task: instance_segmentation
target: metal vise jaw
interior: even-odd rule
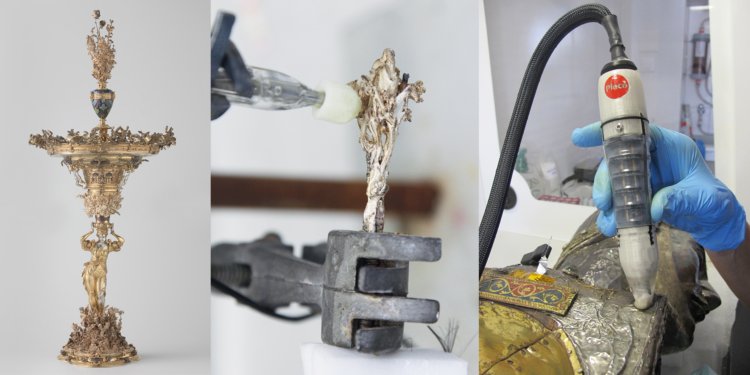
[[[408,284],[408,261],[437,261],[441,256],[440,239],[410,236],[387,233],[373,233],[357,231],[333,231],[329,233],[322,303],[322,342],[342,347],[354,348],[360,351],[377,353],[397,350],[401,346],[404,322],[434,323],[438,320],[439,302],[432,300],[407,298]]]
[[[212,279],[222,278],[220,274],[231,267],[249,267],[248,279],[224,277],[224,282],[237,294],[264,308],[273,310],[293,302],[319,307],[322,314],[322,341],[328,344],[375,354],[396,351],[402,344],[404,322],[433,323],[438,319],[439,303],[435,300],[407,298],[408,284],[408,261],[438,261],[441,253],[441,239],[385,233],[373,233],[358,231],[331,231],[328,236],[326,259],[323,265],[295,257],[278,241],[275,246],[258,247],[257,241],[249,244],[214,246],[212,250]]]

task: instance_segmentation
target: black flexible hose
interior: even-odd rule
[[[607,66],[613,66],[620,62],[629,62],[624,52],[625,48],[620,35],[616,17],[605,6],[598,4],[588,4],[576,8],[567,13],[552,25],[537,46],[531,58],[521,84],[502,149],[488,200],[479,229],[479,276],[481,277],[488,259],[499,227],[512,174],[522,138],[536,91],[546,64],[557,45],[567,34],[579,26],[592,22],[601,23],[608,35],[612,62]]]

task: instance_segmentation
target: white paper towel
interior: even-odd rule
[[[377,356],[336,347],[320,343],[308,343],[301,346],[304,375],[349,375],[353,374],[362,375],[418,375],[426,374],[433,375],[467,375],[467,362],[453,354],[431,349],[402,349],[393,353]]]

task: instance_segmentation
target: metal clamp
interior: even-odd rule
[[[319,309],[322,314],[322,341],[328,344],[369,353],[383,353],[395,351],[401,346],[404,322],[435,323],[439,314],[439,303],[435,300],[407,298],[409,261],[438,261],[441,254],[441,239],[385,233],[374,233],[358,231],[331,231],[328,237],[325,262],[321,264],[295,257],[288,246],[283,245],[278,237],[264,239],[248,244],[228,245],[223,243],[212,248],[212,278],[230,289],[235,297],[243,298],[268,311],[296,302]]]

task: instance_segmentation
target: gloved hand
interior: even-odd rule
[[[735,249],[744,241],[746,220],[745,211],[731,191],[720,181],[714,177],[708,168],[694,141],[685,135],[650,124],[650,162],[651,186],[653,195],[651,209],[652,222],[656,223],[661,220],[677,228],[690,233],[697,242],[709,250],[718,251]],[[596,174],[593,189],[593,201],[600,211],[597,222],[600,231],[607,236],[614,236],[617,230],[614,216],[610,178],[606,162],[602,162]],[[589,147],[602,146],[602,130],[599,122],[575,129],[572,134],[572,142],[578,147]]]

